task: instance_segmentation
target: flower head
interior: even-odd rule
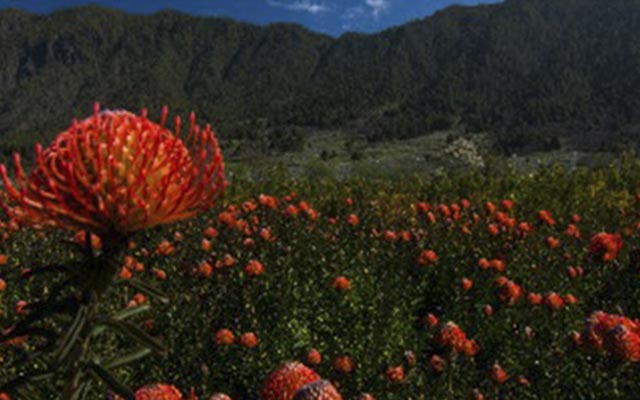
[[[4,208],[17,223],[39,227],[50,226],[74,231],[86,230],[104,237],[114,234],[123,235],[157,225],[185,219],[213,206],[225,186],[223,158],[213,131],[208,124],[203,130],[196,124],[194,113],[190,117],[190,126],[185,138],[180,138],[180,117],[176,118],[174,132],[164,126],[168,111],[164,107],[160,124],[149,121],[145,110],[138,116],[126,111],[100,111],[96,102],[93,116],[79,122],[74,121],[69,129],[60,133],[46,150],[36,145],[36,165],[28,177],[22,167],[19,155],[15,155],[15,182],[10,181],[5,165],[0,165],[0,171],[9,201]]]
[[[319,375],[313,370],[296,361],[289,361],[284,363],[269,375],[262,387],[260,398],[262,400],[292,400],[298,390],[303,386],[321,379]]]

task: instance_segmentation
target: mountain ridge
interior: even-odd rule
[[[278,129],[339,129],[370,140],[409,138],[452,127],[466,132],[492,132],[499,150],[507,152],[527,150],[555,135],[570,139],[586,131],[590,139],[577,145],[596,147],[617,134],[635,141],[640,125],[640,40],[640,2],[633,0],[613,0],[604,4],[596,0],[507,0],[501,3],[449,7],[430,16],[372,34],[345,34],[335,38],[295,24],[279,23],[260,26],[218,17],[196,17],[174,11],[162,11],[149,15],[132,15],[95,5],[58,11],[44,16],[13,10],[0,11],[0,50],[6,57],[0,68],[0,146],[11,147],[30,145],[34,140],[47,140],[66,127],[73,116],[84,116],[95,99],[108,108],[149,109],[152,114],[167,103],[174,112],[184,114],[192,109],[212,122],[223,138],[258,140]]]

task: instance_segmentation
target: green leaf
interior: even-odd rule
[[[60,346],[54,354],[54,359],[57,364],[61,364],[69,354],[71,350],[77,341],[87,321],[88,313],[88,308],[85,304],[81,305],[71,326],[62,338]]]
[[[105,362],[104,365],[106,369],[115,369],[134,362],[140,360],[153,352],[148,348],[144,347],[145,348],[139,348],[123,356],[117,357],[112,359]]]
[[[126,321],[120,321],[112,319],[100,322],[107,326],[137,342],[137,343],[158,353],[166,353],[167,349],[160,341],[153,337],[137,326]]]
[[[126,308],[118,312],[111,317],[115,320],[121,321],[126,319],[137,315],[147,311],[151,309],[151,306],[148,304],[144,304],[139,306],[130,308]],[[98,325],[93,328],[91,335],[95,336],[99,335],[105,331],[106,327],[105,325]]]
[[[133,278],[124,282],[134,289],[139,291],[157,300],[163,304],[169,304],[169,299],[166,295],[156,288],[146,283]]]
[[[94,362],[90,362],[87,366],[88,366],[90,372],[97,378],[105,382],[108,388],[119,395],[123,396],[127,399],[135,399],[135,393],[128,387],[124,384],[119,381],[105,369],[99,365]]]

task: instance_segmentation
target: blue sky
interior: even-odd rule
[[[239,20],[260,24],[275,22],[291,22],[301,24],[314,31],[335,35],[339,35],[347,31],[373,32],[417,18],[422,18],[438,10],[453,4],[472,5],[483,3],[495,3],[501,0],[95,0],[91,1],[79,0],[0,0],[0,9],[11,7],[39,13],[48,13],[56,9],[94,3],[136,13],[152,13],[161,9],[176,9],[190,14],[206,16],[224,16]]]

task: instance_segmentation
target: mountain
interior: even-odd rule
[[[337,128],[373,140],[406,138],[453,127],[470,132],[492,132],[498,150],[508,152],[530,149],[559,136],[578,147],[606,146],[621,136],[635,142],[640,127],[640,0],[507,0],[502,3],[470,7],[452,6],[430,17],[369,35],[348,33],[336,39],[289,24],[257,26],[226,19],[196,17],[169,11],[148,16],[130,15],[96,6],[68,9],[48,15],[34,15],[11,9],[0,12],[0,150],[4,153],[40,141],[46,141],[67,125],[73,116],[87,116],[95,99],[108,108],[149,109],[154,116],[164,103],[178,114],[193,110],[212,123],[222,138],[256,139],[276,129],[287,137],[296,127]]]

